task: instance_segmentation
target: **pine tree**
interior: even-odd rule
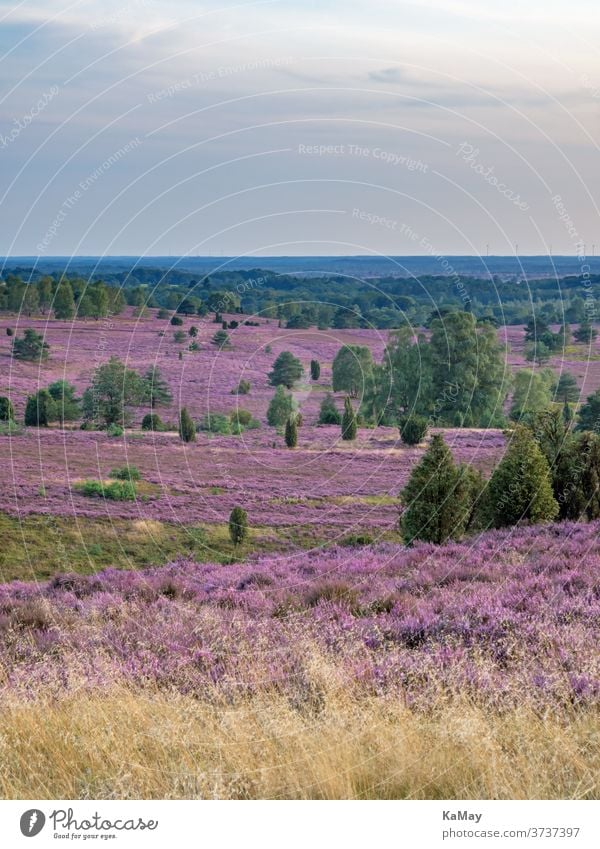
[[[172,401],[172,397],[168,383],[163,377],[158,367],[154,365],[147,370],[143,378],[146,385],[146,398],[151,408],[162,405],[167,405]]]
[[[232,543],[236,546],[244,542],[248,534],[248,519],[247,512],[242,508],[238,506],[235,506],[232,511],[229,518],[229,533]]]
[[[355,439],[357,434],[357,423],[355,414],[349,397],[347,396],[344,403],[344,411],[342,419],[341,430],[342,440],[351,441]]]
[[[317,381],[320,377],[320,364],[317,360],[313,359],[310,364],[311,378],[313,381]]]
[[[341,415],[337,408],[333,397],[331,393],[327,393],[322,402],[321,402],[318,421],[318,425],[341,425]]]
[[[186,408],[185,407],[181,409],[179,419],[179,435],[182,441],[186,443],[192,442],[196,440],[196,432],[194,424]]]
[[[220,349],[230,348],[231,345],[228,333],[223,329],[216,332],[212,338],[211,343]]]
[[[407,543],[420,540],[441,544],[450,539],[457,540],[462,537],[473,514],[475,478],[468,468],[457,467],[451,453],[442,436],[435,433],[430,445],[419,464],[414,468],[407,484],[400,496],[405,509],[400,519],[400,528]]]
[[[532,524],[553,520],[559,512],[559,506],[553,494],[550,470],[547,460],[531,432],[523,426],[518,426],[511,436],[505,455],[494,471],[490,480],[487,494],[491,513],[491,521],[495,527],[514,525],[521,521],[526,521]]]
[[[285,441],[288,448],[294,448],[297,446],[298,436],[298,432],[296,416],[292,414],[287,418],[285,429]]]
[[[276,359],[273,365],[272,371],[268,374],[269,382],[272,386],[277,386],[282,385],[289,389],[293,387],[294,383],[302,377],[304,371],[301,362],[290,352],[284,350]]]
[[[15,338],[12,345],[12,354],[14,358],[29,361],[43,361],[47,360],[49,351],[49,345],[44,341],[43,337],[30,327],[24,330],[24,335],[21,339]]]

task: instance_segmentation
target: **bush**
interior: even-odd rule
[[[155,413],[148,413],[142,418],[141,429],[145,431],[154,431],[158,432],[163,431],[165,427],[159,415]]]
[[[229,329],[235,329],[239,326],[239,322],[235,320],[231,320],[228,325]]]
[[[161,319],[163,320],[169,318],[170,312],[166,308],[162,307],[157,311],[156,316],[157,319]]]
[[[243,379],[239,382],[238,386],[231,391],[231,394],[245,395],[249,394],[251,389],[251,385],[249,381]]]
[[[402,441],[406,444],[411,446],[420,444],[427,434],[428,426],[427,419],[421,416],[415,415],[401,417],[399,421],[399,428]]]
[[[210,413],[203,418],[200,424],[199,429],[203,431],[225,435],[229,435],[232,431],[231,426],[231,419],[226,415],[219,413]]]
[[[220,349],[227,349],[231,347],[230,339],[226,331],[223,329],[215,333],[211,340],[211,344]]]
[[[12,420],[4,421],[0,420],[0,435],[5,436],[14,436],[22,434],[24,432],[22,426]]]
[[[4,396],[0,396],[0,421],[9,421],[14,420],[15,416],[14,411],[14,407],[12,403],[8,397]]]
[[[115,423],[111,423],[108,427],[106,432],[109,437],[113,438],[117,438],[122,436],[124,432],[123,428]]]
[[[311,379],[315,381],[319,379],[320,375],[320,363],[316,360],[312,359],[310,365]]]
[[[14,335],[14,332],[12,328],[8,327],[6,329],[6,335],[9,336],[9,337]]]
[[[247,426],[252,420],[252,415],[250,411],[240,408],[239,408],[230,413],[230,419],[232,422],[242,426]]]
[[[49,346],[44,340],[42,336],[33,329],[29,328],[24,331],[24,335],[21,339],[15,338],[12,347],[12,354],[15,359],[19,359],[27,361],[43,361],[47,360],[49,352]]]
[[[179,330],[174,332],[173,336],[173,340],[177,343],[181,343],[185,341],[186,339],[186,335],[184,331],[183,330]]]
[[[169,323],[173,326],[182,326],[183,324],[183,319],[176,315],[173,315]]]
[[[47,390],[40,390],[34,395],[28,396],[25,409],[24,422],[25,426],[40,427],[47,427],[49,423],[54,417],[54,401]]]
[[[118,501],[131,500],[135,500],[136,496],[136,489],[134,484],[131,480],[115,481],[105,484],[101,481],[95,480],[87,480],[77,487],[82,494],[88,497],[100,497]]]
[[[232,511],[229,518],[229,533],[231,541],[236,546],[244,542],[248,534],[248,518],[247,513],[243,508],[236,506]]]
[[[109,477],[120,480],[126,480],[137,481],[141,480],[141,474],[139,470],[136,466],[125,466],[117,468],[111,470]]]
[[[321,402],[318,421],[318,425],[341,425],[341,415],[336,406],[333,396],[329,392]]]
[[[195,441],[196,437],[196,430],[193,422],[186,408],[185,407],[181,409],[179,419],[179,434],[180,438],[183,442],[188,443]]]
[[[294,410],[294,402],[292,396],[284,390],[283,385],[279,385],[269,405],[267,412],[267,420],[269,425],[273,427],[283,427],[287,420]]]
[[[372,545],[374,541],[373,537],[367,533],[359,533],[357,534],[351,534],[342,539],[340,543],[341,545],[349,547],[356,547]]]

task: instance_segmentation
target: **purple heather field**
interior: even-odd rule
[[[597,641],[600,613],[598,524],[566,524],[488,532],[459,544],[405,546],[381,539],[397,531],[399,493],[425,448],[403,446],[395,428],[360,429],[355,443],[342,443],[339,427],[316,427],[318,407],[331,382],[331,362],[342,343],[368,344],[379,361],[386,335],[375,331],[279,330],[275,322],[232,330],[233,350],[218,352],[209,344],[217,326],[205,319],[186,319],[184,327],[198,326],[200,351],[179,357],[172,326],[153,317],[137,320],[130,314],[107,322],[18,321],[17,333],[30,324],[44,331],[52,350],[49,362],[41,367],[10,360],[8,339],[0,328],[1,394],[9,394],[21,418],[26,395],[62,377],[84,390],[96,365],[115,353],[140,372],[156,363],[173,390],[174,403],[160,415],[173,421],[181,404],[197,419],[208,411],[231,412],[238,404],[252,412],[262,426],[234,437],[199,433],[197,441],[184,446],[175,433],[142,434],[137,427],[115,439],[99,432],[51,428],[0,437],[0,454],[5,472],[0,510],[22,517],[31,514],[157,520],[186,524],[223,524],[234,505],[243,504],[253,528],[317,527],[329,547],[250,556],[247,562],[228,566],[182,560],[147,571],[106,570],[91,576],[58,575],[47,583],[0,585],[0,667],[4,687],[20,689],[106,684],[117,679],[190,692],[207,692],[217,683],[226,693],[275,687],[296,700],[315,700],[307,664],[315,653],[329,657],[343,674],[376,692],[396,692],[412,706],[425,705],[433,692],[464,693],[497,706],[530,703],[538,709],[598,701],[600,674]],[[322,367],[319,383],[301,382],[295,391],[304,419],[297,450],[289,451],[276,431],[266,425],[266,408],[273,393],[266,376],[276,356],[285,349],[300,357],[308,374],[309,359],[318,358]],[[472,463],[488,475],[505,448],[501,430],[454,429],[443,432],[456,460]],[[86,498],[75,485],[85,478],[106,478],[113,467],[137,465],[146,487],[133,503]],[[600,385],[600,370],[590,358],[568,364],[588,392]],[[511,366],[524,366],[522,328],[507,328]],[[362,548],[336,547],[345,534],[369,532],[376,543]],[[252,383],[251,394],[239,398],[230,392],[243,377]]]
[[[107,570],[92,576],[63,575],[43,584],[16,583],[0,586],[0,669],[4,669],[4,685],[25,692],[41,687],[62,688],[103,685],[120,681],[206,695],[216,686],[231,697],[273,687],[298,703],[319,700],[308,669],[316,654],[331,660],[342,675],[376,693],[395,693],[413,707],[425,707],[434,695],[466,693],[478,701],[500,707],[529,704],[537,710],[597,702],[600,694],[600,658],[596,649],[600,610],[598,525],[565,524],[488,533],[467,542],[439,547],[422,543],[410,549],[391,543],[360,550],[337,549],[266,558],[229,566],[193,563],[185,560],[145,572]]]

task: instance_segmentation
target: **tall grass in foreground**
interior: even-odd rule
[[[0,795],[5,798],[260,798],[320,799],[361,798],[598,798],[600,759],[598,713],[590,708],[559,715],[537,715],[529,707],[496,713],[468,702],[447,700],[426,715],[411,711],[395,700],[364,697],[332,688],[317,706],[299,708],[283,695],[265,694],[227,705],[221,700],[203,701],[181,694],[115,688],[105,693],[89,691],[31,700],[6,695],[0,705]]]

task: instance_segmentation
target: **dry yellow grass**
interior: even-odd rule
[[[117,688],[105,694],[84,692],[56,699],[42,697],[29,701],[10,697],[0,703],[0,796],[7,798],[422,798],[598,798],[600,759],[598,714],[574,711],[571,716],[541,718],[526,708],[499,715],[463,702],[447,702],[425,718],[390,700],[362,697],[356,698],[338,691],[328,693],[323,703],[307,711],[276,695],[256,697],[232,706],[175,694],[135,692]]]

